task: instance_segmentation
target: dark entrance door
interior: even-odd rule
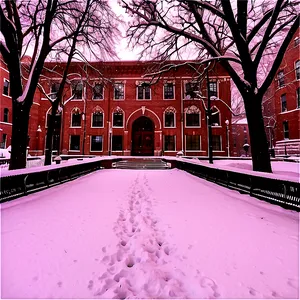
[[[131,154],[136,156],[140,155],[141,156],[153,156],[154,154],[154,125],[152,121],[148,118],[144,116],[142,116],[134,121],[132,127],[132,150]]]

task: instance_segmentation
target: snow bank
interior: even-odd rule
[[[206,298],[299,298],[299,213],[286,210],[218,186],[179,170],[101,170],[62,185],[6,203],[1,205],[2,227],[2,297],[9,298]]]

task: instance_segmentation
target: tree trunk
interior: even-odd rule
[[[11,170],[17,169],[26,168],[27,156],[26,157],[27,151],[28,141],[28,133],[29,115],[30,109],[29,109],[21,103],[16,102],[18,101],[12,100],[13,110],[12,132],[11,149],[11,156],[9,168]]]
[[[53,104],[52,102],[52,110],[48,120],[48,126],[46,138],[45,158],[45,162],[44,165],[51,165],[52,161],[53,140],[54,126],[55,118],[58,106],[58,102],[54,102]]]
[[[253,171],[268,172],[272,172],[269,152],[268,151],[268,143],[265,131],[262,112],[261,100],[256,94],[251,94],[244,100],[250,138],[250,144],[251,148],[252,158]]]

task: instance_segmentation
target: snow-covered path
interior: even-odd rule
[[[3,298],[185,298],[299,298],[299,213],[289,211],[215,185],[175,169],[158,171],[122,170],[102,170],[62,185],[1,205],[2,226],[1,281]]]

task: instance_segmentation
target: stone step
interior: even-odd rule
[[[144,159],[146,160],[136,160],[138,161],[130,160],[125,160],[114,163],[113,166],[114,168],[123,169],[168,169],[170,168],[169,164],[166,163],[160,160],[148,160]]]

